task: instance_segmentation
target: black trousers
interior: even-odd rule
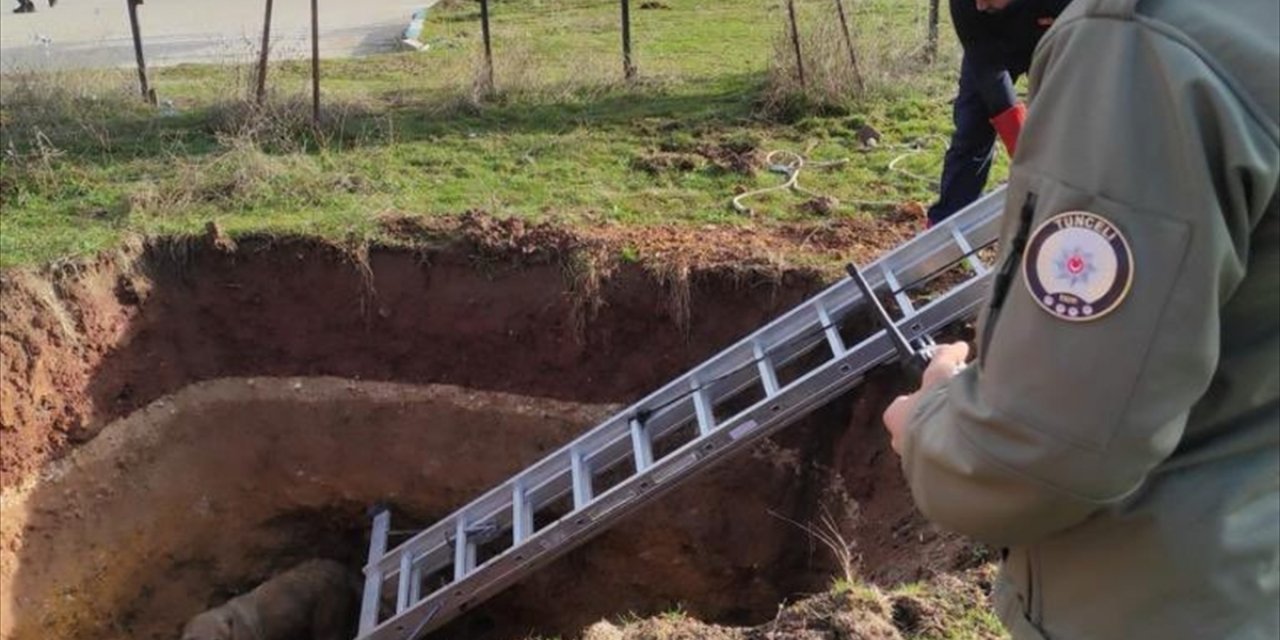
[[[929,208],[928,217],[933,224],[940,222],[974,201],[980,196],[986,184],[995,148],[996,133],[989,120],[1014,104],[1013,84],[1026,68],[984,65],[967,55],[962,60],[958,92],[953,105],[953,122],[955,127],[948,150],[945,155],[938,201]]]

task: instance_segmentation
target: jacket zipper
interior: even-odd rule
[[[995,276],[988,314],[978,352],[980,363],[984,361],[994,329],[1026,247],[1037,202],[1037,195],[1029,192],[1020,211],[1018,227],[1004,260]]]

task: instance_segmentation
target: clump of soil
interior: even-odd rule
[[[697,147],[697,153],[707,159],[713,167],[726,173],[733,173],[749,176],[753,175],[764,166],[764,159],[763,154],[752,142],[731,140],[713,144],[702,144]]]
[[[565,227],[548,223],[529,223],[519,218],[498,218],[478,210],[470,210],[460,216],[458,230],[471,246],[473,251],[491,258],[502,258],[526,261],[531,258],[547,259],[566,256],[584,244],[584,238]]]
[[[670,172],[686,173],[697,170],[704,162],[702,158],[693,154],[673,152],[657,152],[637,157],[632,161],[632,168],[653,175]]]
[[[840,205],[840,201],[835,197],[823,195],[809,199],[797,206],[800,211],[811,215],[824,216],[829,216],[836,212]]]

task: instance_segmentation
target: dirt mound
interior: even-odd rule
[[[700,622],[679,609],[644,619],[634,619],[620,623],[601,621],[587,628],[580,636],[582,640],[893,640],[951,637],[971,638],[975,640],[1000,640],[1008,637],[986,611],[990,594],[977,585],[990,585],[990,568],[984,568],[957,574],[942,574],[924,582],[889,590],[872,585],[841,583],[826,592],[804,598],[793,604],[780,608],[772,620],[753,627],[731,627]]]

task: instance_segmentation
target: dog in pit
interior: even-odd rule
[[[359,590],[359,583],[355,574],[336,562],[329,560],[309,560],[271,578],[248,593],[236,597],[218,607],[195,616],[183,628],[181,640],[348,640],[352,630]]]

